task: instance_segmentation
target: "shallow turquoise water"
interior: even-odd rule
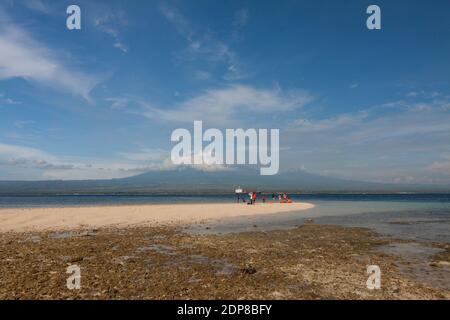
[[[241,217],[213,222],[206,225],[191,225],[186,232],[199,233],[213,233],[218,234],[222,233],[284,229],[296,227],[304,223],[306,219],[312,219],[316,223],[370,228],[383,235],[403,239],[442,242],[450,243],[450,202],[389,201],[348,201],[321,200],[317,201],[308,201],[316,206],[312,209],[304,211],[247,217]]]
[[[226,219],[206,225],[193,225],[188,228],[187,232],[204,233],[221,233],[292,228],[302,224],[307,219],[314,219],[314,223],[364,227],[370,228],[386,236],[426,241],[446,242],[450,244],[450,194],[379,194],[375,195],[361,194],[304,194],[291,196],[294,201],[308,202],[315,204],[315,208],[306,211],[239,218]],[[83,196],[79,195],[57,196],[0,196],[0,207],[64,207],[68,206],[117,205],[167,203],[203,203],[207,202],[226,203],[237,201],[233,194],[221,195],[145,195],[141,196],[125,195],[95,195]],[[268,200],[273,199],[269,193]]]
[[[220,195],[64,195],[42,196],[0,196],[0,207],[55,207],[76,206],[109,205],[148,204],[157,203],[203,203],[208,202],[223,203],[236,202],[235,194],[229,193]],[[403,206],[403,204],[413,206],[430,203],[450,203],[450,194],[303,194],[299,195],[292,195],[292,200],[297,201],[319,203],[323,203],[325,208],[326,203],[342,203],[342,205],[349,204],[348,209],[352,211],[354,207],[352,203],[357,202],[359,207],[363,209],[365,208],[389,206],[391,204],[394,206]],[[267,199],[272,200],[272,194],[267,194]]]

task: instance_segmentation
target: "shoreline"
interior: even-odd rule
[[[264,204],[248,205],[241,203],[190,203],[156,204],[99,206],[19,208],[0,208],[0,232],[17,232],[63,230],[73,230],[84,228],[125,227],[171,225],[180,225],[211,220],[218,220],[226,218],[270,214],[309,210],[315,206],[309,203],[296,203],[284,204],[268,202]]]
[[[160,206],[169,205],[186,205],[217,204],[237,204],[232,202],[228,199],[222,202],[218,201],[187,201],[185,202],[181,201],[173,203],[166,202],[132,203],[90,203],[75,205],[76,204],[64,205],[47,205],[38,206],[40,205],[20,206],[9,206],[0,207],[0,214],[2,210],[8,210],[41,209],[61,209],[94,208],[117,207],[126,207],[145,206],[162,205]],[[275,202],[268,202],[265,204],[275,204]]]

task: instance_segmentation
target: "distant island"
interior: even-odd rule
[[[107,195],[132,194],[138,195],[161,194],[215,194],[232,193],[237,186],[260,191],[269,192],[283,191],[293,193],[414,193],[445,193],[450,192],[450,185],[430,185],[396,184],[355,181],[328,177],[308,173],[302,170],[280,172],[279,174],[272,176],[261,176],[256,168],[247,168],[237,167],[222,171],[204,171],[186,167],[181,167],[174,170],[164,170],[152,171],[131,177],[118,179],[92,180],[59,180],[37,181],[0,181],[0,195],[63,195],[84,194]]]

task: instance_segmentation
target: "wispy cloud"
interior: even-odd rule
[[[162,162],[170,156],[169,152],[166,150],[160,149],[156,149],[144,148],[137,151],[131,152],[124,152],[117,154],[121,157],[125,159],[136,161],[143,161],[147,162],[152,161],[158,161]]]
[[[181,168],[173,164],[170,159],[170,151],[161,149],[153,149],[145,148],[131,152],[122,152],[106,159],[87,158],[64,156],[56,156],[35,148],[0,143],[0,179],[6,179],[3,175],[5,169],[7,174],[13,174],[18,177],[22,176],[27,180],[59,179],[68,180],[97,179],[123,178],[151,171],[168,170],[173,170]],[[200,171],[209,171],[228,170],[227,166],[215,165],[208,165],[194,166],[184,165]]]
[[[112,97],[114,98],[108,98],[105,100],[111,103],[111,108],[116,109],[122,109],[128,106],[130,99],[128,98],[118,98]]]
[[[247,24],[250,18],[250,14],[248,9],[242,8],[244,9],[237,10],[234,15],[234,17],[232,23],[232,27],[231,38],[234,40],[238,41],[242,41],[244,38],[242,31],[242,30]]]
[[[53,11],[52,9],[47,3],[40,0],[25,0],[21,2],[25,7],[31,10],[48,15],[53,13]]]
[[[119,42],[115,42],[113,45],[114,47],[118,49],[124,53],[128,53],[128,49],[123,43]]]
[[[187,47],[183,54],[179,56],[181,60],[190,61],[200,59],[205,59],[210,62],[217,63],[224,63],[226,66],[226,71],[223,77],[226,80],[231,80],[242,79],[248,77],[248,73],[243,70],[242,64],[236,52],[230,48],[230,46],[223,41],[216,38],[212,33],[207,30],[197,31],[189,20],[185,18],[183,14],[176,8],[165,5],[161,5],[160,9],[164,17],[174,26],[177,31],[187,42]]]
[[[309,103],[314,99],[312,95],[305,91],[299,90],[293,90],[285,92],[278,88],[272,89],[260,89],[249,86],[241,85],[234,85],[223,88],[207,90],[200,94],[178,105],[168,108],[156,107],[147,103],[143,103],[144,109],[141,113],[147,117],[155,120],[177,122],[191,122],[195,120],[202,120],[211,124],[224,125],[232,123],[236,124],[241,122],[241,118],[248,113],[255,115],[259,115],[267,113],[272,114],[280,112],[284,112],[302,107]]]
[[[353,179],[386,182],[430,183],[449,183],[448,177],[437,174],[447,169],[448,160],[435,161],[450,153],[450,146],[447,141],[450,134],[450,115],[446,107],[449,101],[441,100],[426,100],[413,102],[398,101],[369,108],[357,112],[338,115],[331,117],[316,119],[310,117],[293,120],[285,132],[285,142],[290,146],[292,154],[286,156],[287,158],[294,156],[309,168],[317,173],[345,178],[352,177]]]
[[[27,33],[11,21],[5,14],[0,11],[0,80],[16,78],[22,78],[30,81],[70,92],[89,100],[91,90],[95,87],[99,80],[94,76],[68,68],[62,61],[62,59],[58,59],[52,50],[47,47],[43,44],[35,40]]]
[[[128,22],[125,16],[125,13],[121,11],[114,12],[116,13],[109,12],[95,18],[94,23],[97,29],[106,34],[110,36],[113,40],[113,47],[119,50],[125,54],[129,51],[128,47],[121,38],[120,33],[119,27],[125,27],[128,23]]]
[[[21,103],[21,102],[12,98],[6,96],[5,94],[1,93],[0,94],[0,105],[20,105]]]
[[[73,157],[67,156],[56,156],[36,148],[0,143],[0,177],[2,177],[2,169],[6,169],[7,173],[14,173],[19,176],[24,173],[26,174],[26,179],[71,179],[75,180],[84,179],[103,179],[127,177],[152,170],[158,170],[169,168],[169,162],[166,161],[168,152],[161,150],[156,150],[144,149],[134,153],[123,153],[114,158],[102,159]]]
[[[0,143],[0,155],[4,160],[8,157],[9,160],[18,159],[40,160],[44,160],[55,161],[56,158],[44,152],[34,148],[20,146],[5,144]]]
[[[446,177],[450,176],[450,160],[446,160],[448,161],[438,161],[434,162],[425,168],[427,170],[431,171],[440,175],[444,175],[444,177]]]
[[[210,78],[211,78],[211,74],[208,72],[199,70],[195,72],[195,78],[199,80],[206,80]]]
[[[250,17],[249,11],[246,9],[241,9],[237,11],[236,10],[234,17],[233,24],[232,22],[233,27],[237,28],[241,28],[245,26],[247,23]]]
[[[14,121],[13,125],[17,128],[22,128],[28,125],[35,124],[35,121],[31,120],[17,120],[15,121]]]

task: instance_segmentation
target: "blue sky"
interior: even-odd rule
[[[300,169],[323,175],[369,181],[449,184],[450,177],[450,5],[447,1],[334,1],[86,1],[4,0],[0,7],[0,179],[79,179],[125,177],[148,171],[170,168],[171,133],[174,128],[192,128],[193,120],[203,120],[205,127],[226,128],[280,128],[281,160],[280,170]],[[82,31],[69,31],[66,27],[66,7],[77,3],[82,9]],[[380,5],[382,17],[382,30],[366,29],[366,8],[371,4]]]

